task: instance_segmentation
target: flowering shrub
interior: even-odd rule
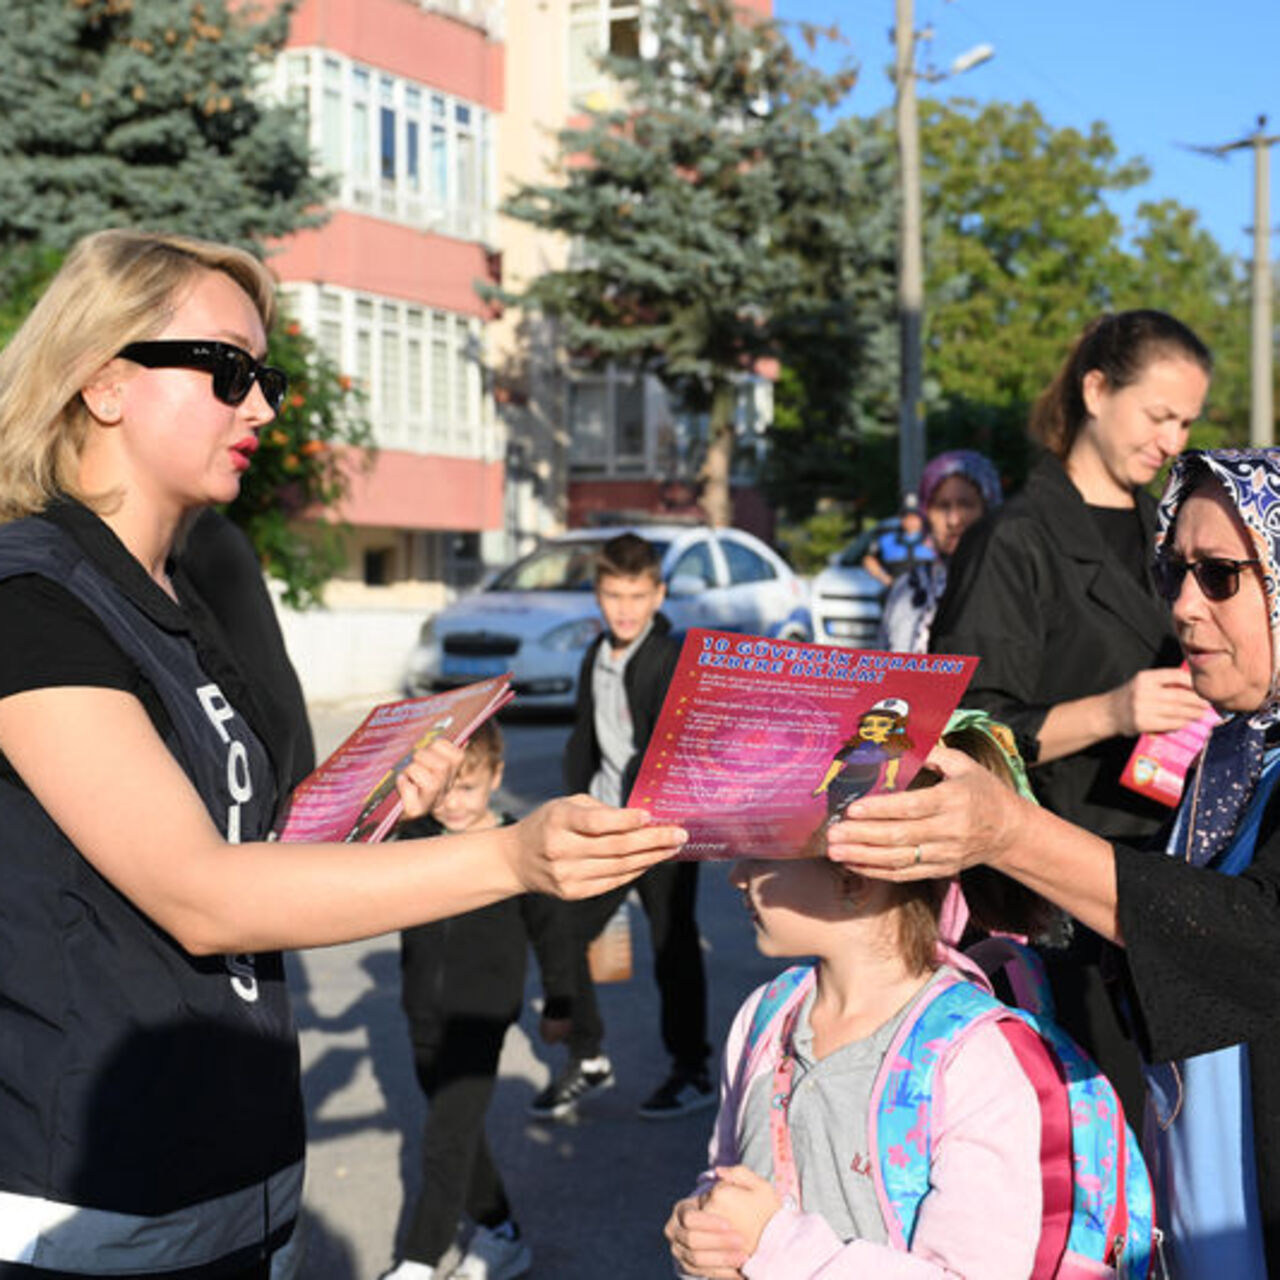
[[[288,373],[289,389],[277,418],[261,433],[259,449],[242,480],[239,497],[227,509],[228,516],[245,529],[262,560],[265,571],[282,583],[285,602],[302,609],[321,603],[323,585],[343,562],[345,526],[325,514],[343,497],[351,470],[372,462],[372,432],[363,411],[363,399],[350,378],[338,371],[296,321],[286,315],[271,338],[267,361]]]

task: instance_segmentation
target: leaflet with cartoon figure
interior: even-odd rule
[[[352,734],[294,790],[278,828],[278,840],[295,842],[377,842],[386,836],[400,816],[402,804],[394,782],[417,751],[441,735],[461,746],[478,726],[513,698],[508,674],[435,695],[376,705]]]
[[[680,822],[691,836],[680,856],[697,859],[799,856],[814,848],[814,837],[852,801],[871,792],[906,788],[937,740],[979,663],[976,657],[875,652],[797,643],[698,629],[690,631],[629,801],[661,821]]]

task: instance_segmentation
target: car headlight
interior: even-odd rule
[[[419,644],[426,646],[435,642],[435,621],[434,617],[430,617],[422,624],[419,634]]]
[[[583,618],[557,626],[543,636],[540,641],[543,646],[556,650],[567,651],[585,648],[602,630],[602,623],[597,618]]]

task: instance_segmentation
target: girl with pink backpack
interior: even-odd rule
[[[1056,919],[1041,899],[985,868],[964,876],[964,892],[944,881],[873,882],[821,859],[740,862],[732,872],[765,955],[817,957],[814,963],[792,967],[747,999],[733,1023],[724,1054],[721,1105],[710,1144],[710,1165],[694,1193],[676,1204],[665,1229],[679,1273],[714,1280],[941,1279],[1024,1280],[1029,1277],[1148,1277],[1155,1261],[1150,1185],[1136,1144],[1111,1085],[1053,1024],[1030,952],[1011,941],[984,942],[993,967],[1007,969],[1020,1010],[997,998],[981,966],[956,948],[970,907],[981,929],[1040,934]],[[1024,771],[1006,729],[979,712],[958,712],[943,738],[1028,795]]]

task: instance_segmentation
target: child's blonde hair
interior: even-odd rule
[[[960,881],[972,922],[985,932],[1001,932],[1036,938],[1050,937],[1060,930],[1062,915],[1049,901],[991,867],[977,866],[962,871]],[[900,951],[912,973],[926,972],[938,966],[939,918],[949,882],[940,878],[888,883],[890,907],[898,912]],[[1001,748],[992,733],[1002,732],[1012,745],[1012,734],[996,721],[986,721],[983,728],[969,723],[943,732],[942,742],[947,747],[964,753],[1016,792],[1025,792],[1010,761],[1013,747]],[[922,768],[910,784],[909,790],[928,788],[942,780],[932,769]],[[844,877],[861,879],[858,873],[838,868]],[[974,720],[972,713],[961,713]]]

